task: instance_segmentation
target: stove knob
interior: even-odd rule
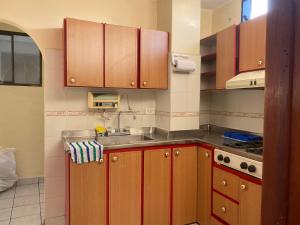
[[[248,171],[252,173],[256,172],[256,167],[254,165],[250,165],[248,168]]]
[[[224,157],[224,162],[226,163],[230,163],[230,158],[228,157]]]
[[[218,161],[223,161],[223,155],[221,154],[220,153],[217,157]]]
[[[247,169],[248,168],[248,164],[246,162],[242,162],[240,165],[240,168],[243,169]]]

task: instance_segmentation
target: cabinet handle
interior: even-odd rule
[[[135,86],[135,82],[133,80],[130,85],[133,86]]]
[[[259,66],[263,65],[263,61],[261,60],[259,60],[258,63]]]
[[[241,190],[246,190],[247,188],[248,187],[244,184],[243,184],[240,186]]]
[[[104,161],[104,159],[100,159],[99,162],[101,165]]]
[[[147,82],[145,80],[143,83],[143,86],[147,86]]]
[[[176,157],[179,157],[180,153],[180,151],[176,151],[175,154]]]
[[[223,180],[222,183],[223,186],[227,186],[227,181],[225,180]]]
[[[112,162],[117,162],[118,161],[118,157],[117,156],[113,156],[112,158]]]
[[[207,152],[205,152],[205,157],[208,158],[209,158],[209,153]]]
[[[226,208],[223,206],[222,205],[221,210],[223,213],[226,213]]]
[[[73,77],[72,78],[71,77],[69,81],[71,82],[69,83],[75,84],[76,83],[76,79]]]
[[[166,157],[164,158],[168,158],[169,156],[169,152],[165,152],[164,156]]]

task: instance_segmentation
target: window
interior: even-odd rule
[[[0,85],[9,85],[32,86],[42,86],[42,57],[40,52],[38,48],[32,39],[27,35],[23,33],[19,33],[3,31],[0,31]]]
[[[247,21],[262,15],[266,14],[268,10],[268,0],[243,0],[242,3],[242,22]]]

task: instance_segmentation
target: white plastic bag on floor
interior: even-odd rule
[[[14,153],[15,149],[11,148],[1,148],[0,146],[0,192],[4,191],[12,187],[16,182],[18,177],[17,178],[16,171],[16,163]]]

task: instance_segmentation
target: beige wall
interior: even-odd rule
[[[211,10],[206,9],[202,9],[201,12],[201,39],[211,35],[212,33],[212,19],[213,11]]]
[[[232,0],[232,1],[213,11],[212,28],[212,32],[215,33],[234,24],[240,24],[241,20],[241,0]]]
[[[44,167],[43,169],[44,162],[43,127],[43,88],[39,87],[28,87],[0,86],[0,100],[1,104],[0,113],[0,146],[7,147],[12,147],[16,148],[17,173],[21,177],[30,177],[43,176]]]

